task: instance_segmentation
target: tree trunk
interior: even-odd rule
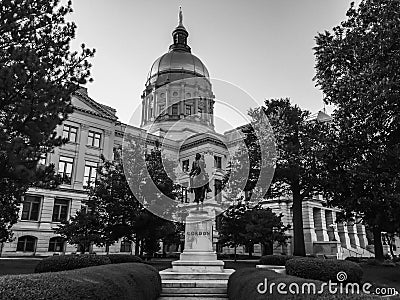
[[[137,237],[135,240],[135,256],[138,256],[139,254],[139,241]]]
[[[294,189],[293,192],[293,244],[294,248],[293,255],[298,256],[306,256],[304,237],[303,225],[302,208],[302,200],[299,189]]]
[[[236,263],[237,259],[237,245],[235,245],[234,248],[234,260]]]
[[[110,246],[107,242],[106,247],[106,254],[108,255],[109,254],[109,250]]]
[[[381,236],[381,229],[377,226],[376,226],[373,228],[374,244],[375,259],[380,260],[384,260],[383,248]]]
[[[263,257],[265,255],[272,255],[273,253],[273,249],[272,242],[267,242],[263,244],[263,255],[262,253]]]

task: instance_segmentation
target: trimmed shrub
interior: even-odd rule
[[[345,260],[357,263],[360,263],[361,261],[362,260],[358,257],[346,257]]]
[[[150,300],[157,299],[161,292],[161,278],[156,269],[149,265],[134,263],[97,266],[77,270],[73,270],[54,273],[29,274],[25,275],[8,275],[0,277],[0,300],[10,300],[36,299],[45,300],[76,300],[80,299],[121,300],[127,299],[144,300]]]
[[[34,273],[53,272],[71,270],[101,265],[109,264],[111,263],[110,259],[106,256],[90,255],[61,255],[59,256],[54,256],[46,258],[40,261],[35,268]]]
[[[294,258],[287,261],[285,266],[287,274],[297,276],[303,278],[310,279],[314,279],[323,281],[342,282],[346,283],[348,282],[357,283],[361,282],[362,277],[363,273],[362,268],[356,263],[350,261],[340,260],[325,260],[321,259],[299,258]],[[337,278],[337,274],[340,272],[346,272],[347,279],[343,281],[339,281]]]
[[[110,260],[112,265],[113,264],[126,263],[130,262],[135,263],[143,263],[143,260],[139,257],[133,255],[125,254],[108,254],[107,256]]]
[[[330,294],[328,289],[322,281],[312,280],[291,276],[276,273],[272,271],[264,269],[244,268],[236,271],[229,277],[228,284],[228,298],[234,300],[246,300],[250,299],[254,300],[269,299],[276,300],[280,299],[317,300],[317,299],[332,300],[336,299],[347,300],[353,299],[357,300],[380,299],[380,297],[371,295],[343,294]],[[257,286],[261,283],[265,283],[265,279],[267,282],[267,289],[265,294],[260,294],[257,290]],[[299,293],[294,294],[290,292],[289,287],[291,283],[297,283],[295,285],[300,287]],[[285,285],[284,291],[287,291],[287,294],[278,293],[277,287],[279,283]],[[315,294],[312,288],[309,293],[307,287],[310,284],[315,284]],[[306,284],[305,293],[301,293],[302,284]],[[317,293],[322,290],[323,288],[323,293]],[[272,295],[270,292],[270,286],[272,291]],[[260,288],[263,289],[264,285]]]
[[[293,256],[281,255],[265,255],[260,258],[259,263],[263,265],[270,265],[281,266],[285,266],[286,261],[293,258]]]

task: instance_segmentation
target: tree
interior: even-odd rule
[[[74,38],[76,27],[74,23],[65,21],[65,17],[72,12],[72,5],[70,1],[66,5],[61,5],[59,0],[39,0],[35,1],[21,0],[4,0],[0,4],[0,150],[0,243],[11,239],[11,226],[17,222],[18,205],[24,193],[37,178],[37,164],[42,154],[61,144],[63,140],[54,133],[56,126],[62,123],[72,111],[70,96],[77,88],[79,84],[84,84],[90,77],[90,64],[86,59],[93,56],[95,50],[89,50],[83,45],[79,54],[70,50],[70,42]],[[47,173],[51,172],[51,166]]]
[[[245,224],[245,234],[244,236],[245,240],[250,241],[253,245],[258,243],[262,245],[263,252],[262,255],[273,254],[273,248],[275,242],[279,245],[285,245],[288,237],[285,235],[285,231],[287,231],[290,227],[290,225],[286,226],[283,223],[281,219],[283,214],[277,215],[269,208],[264,208],[258,205],[253,208],[249,210],[245,211],[243,216]]]
[[[253,206],[247,201],[241,201],[234,205],[233,205],[223,213],[219,223],[219,241],[222,245],[227,246],[234,247],[235,261],[236,259],[236,248],[240,245],[248,246],[250,257],[252,254],[252,249],[255,244],[261,244],[263,247],[263,255],[268,254],[272,254],[274,244],[276,241],[279,245],[283,245],[286,243],[287,237],[284,232],[290,227],[284,225],[281,220],[282,215],[277,215],[269,208],[264,208],[260,205]]]
[[[260,108],[250,112],[255,116],[259,115],[259,110],[262,109],[268,118],[273,129],[277,148],[277,157],[274,177],[267,196],[273,198],[279,196],[291,196],[293,200],[293,229],[294,255],[299,256],[306,256],[303,228],[302,207],[302,203],[304,199],[311,197],[316,193],[321,191],[321,159],[324,149],[327,125],[323,123],[315,121],[309,121],[310,113],[290,103],[289,99],[274,99],[265,101],[265,107]]]
[[[234,259],[236,262],[237,254],[237,247],[241,245],[245,245],[246,241],[244,238],[246,231],[246,226],[244,217],[245,211],[250,207],[240,202],[234,205],[233,205],[226,210],[222,215],[219,220],[220,225],[218,229],[219,235],[219,243],[224,246],[234,247]]]
[[[98,246],[103,246],[106,242],[107,239],[104,236],[104,227],[98,214],[94,212],[86,212],[81,210],[74,216],[68,221],[63,221],[61,225],[54,232],[65,238],[68,243],[73,245],[77,245],[79,251],[83,254],[87,251],[89,251],[91,245],[94,244]]]
[[[348,18],[330,32],[326,31],[317,35],[315,51],[316,61],[316,82],[324,94],[324,102],[335,105],[333,128],[330,140],[329,152],[326,156],[326,175],[329,179],[326,189],[331,204],[344,209],[346,219],[360,218],[374,233],[375,258],[383,259],[383,251],[380,232],[398,228],[400,218],[398,213],[400,205],[400,109],[398,102],[400,95],[400,46],[398,42],[400,35],[400,2],[393,0],[384,1],[374,0],[362,0],[357,9],[353,2],[346,15]]]
[[[166,204],[161,207],[157,206],[165,203],[158,201],[161,193],[169,197],[175,197],[175,185],[165,172],[163,165],[170,164],[166,158],[162,162],[161,151],[157,148],[148,152],[137,143],[131,141],[131,147],[127,147],[123,154],[117,150],[114,154],[114,160],[110,161],[102,157],[102,163],[97,172],[97,180],[90,190],[87,204],[89,209],[97,213],[101,221],[101,225],[104,229],[105,245],[111,245],[122,237],[136,242],[135,254],[139,255],[139,245],[141,254],[145,251],[151,254],[158,250],[157,246],[159,241],[165,235],[171,234],[174,229],[173,223],[153,214],[153,209],[164,211],[166,217],[171,213]],[[154,185],[159,189],[153,189]],[[142,161],[141,157],[145,157]],[[132,192],[133,187],[135,192]]]

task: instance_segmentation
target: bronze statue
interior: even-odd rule
[[[198,204],[203,202],[205,198],[206,193],[212,191],[209,187],[209,179],[208,175],[205,170],[206,165],[204,159],[199,153],[196,153],[195,160],[192,164],[192,168],[189,174],[190,178],[190,185],[191,191],[194,191],[195,195],[194,201]]]

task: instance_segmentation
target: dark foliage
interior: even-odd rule
[[[81,84],[85,84],[90,77],[90,63],[86,60],[95,53],[83,45],[80,53],[70,50],[70,42],[75,36],[76,25],[65,20],[72,11],[71,1],[61,3],[57,0],[39,0],[35,1],[21,0],[18,1],[0,1],[0,8],[0,170],[0,242],[11,240],[11,226],[17,222],[19,204],[24,193],[33,184],[46,188],[54,187],[58,180],[54,175],[53,166],[37,168],[40,157],[62,143],[62,138],[56,135],[55,128],[63,122],[72,111],[71,95]]]
[[[288,275],[298,276],[299,277],[309,279],[313,279],[325,281],[339,282],[336,275],[340,272],[345,272],[347,276],[347,280],[341,282],[360,283],[362,278],[363,272],[361,267],[356,263],[350,261],[340,260],[327,260],[315,258],[294,258],[287,261],[285,267],[286,265],[286,271]]]
[[[35,268],[35,273],[55,272],[78,269],[93,266],[109,264],[111,263],[111,259],[106,256],[90,255],[60,255],[46,258],[40,261]]]
[[[110,260],[112,264],[127,263],[129,262],[134,263],[134,262],[138,263],[142,263],[143,261],[141,258],[133,255],[125,254],[108,254],[107,256]]]
[[[260,264],[264,265],[268,265],[285,266],[287,260],[294,258],[292,257],[294,256],[284,255],[265,255],[260,258]]]
[[[249,268],[244,268],[239,270],[238,270],[231,275],[228,282],[228,295],[229,299],[240,300],[246,300],[250,299],[254,300],[269,299],[275,300],[288,299],[306,300],[311,299],[344,299],[348,300],[353,299],[357,300],[380,299],[380,297],[369,295],[354,295],[338,294],[332,295],[325,286],[322,286],[324,290],[322,294],[305,293],[301,294],[291,294],[289,291],[286,295],[278,293],[276,286],[280,283],[286,284],[286,291],[288,291],[288,286],[292,283],[296,283],[300,286],[304,283],[314,283],[316,287],[316,291],[320,291],[323,283],[322,281],[312,280],[280,274],[269,270]],[[257,287],[260,283],[264,283],[266,278],[268,286],[275,283],[275,287],[272,294],[269,293],[261,294],[257,292]]]
[[[128,263],[124,264],[96,266],[82,269],[53,273],[32,274],[24,275],[9,275],[0,277],[0,299],[9,300],[9,299],[18,300],[32,299],[51,300],[55,299],[60,300],[88,299],[117,300],[131,299],[140,300],[153,300],[157,299],[161,291],[161,278],[156,269],[149,265]]]

